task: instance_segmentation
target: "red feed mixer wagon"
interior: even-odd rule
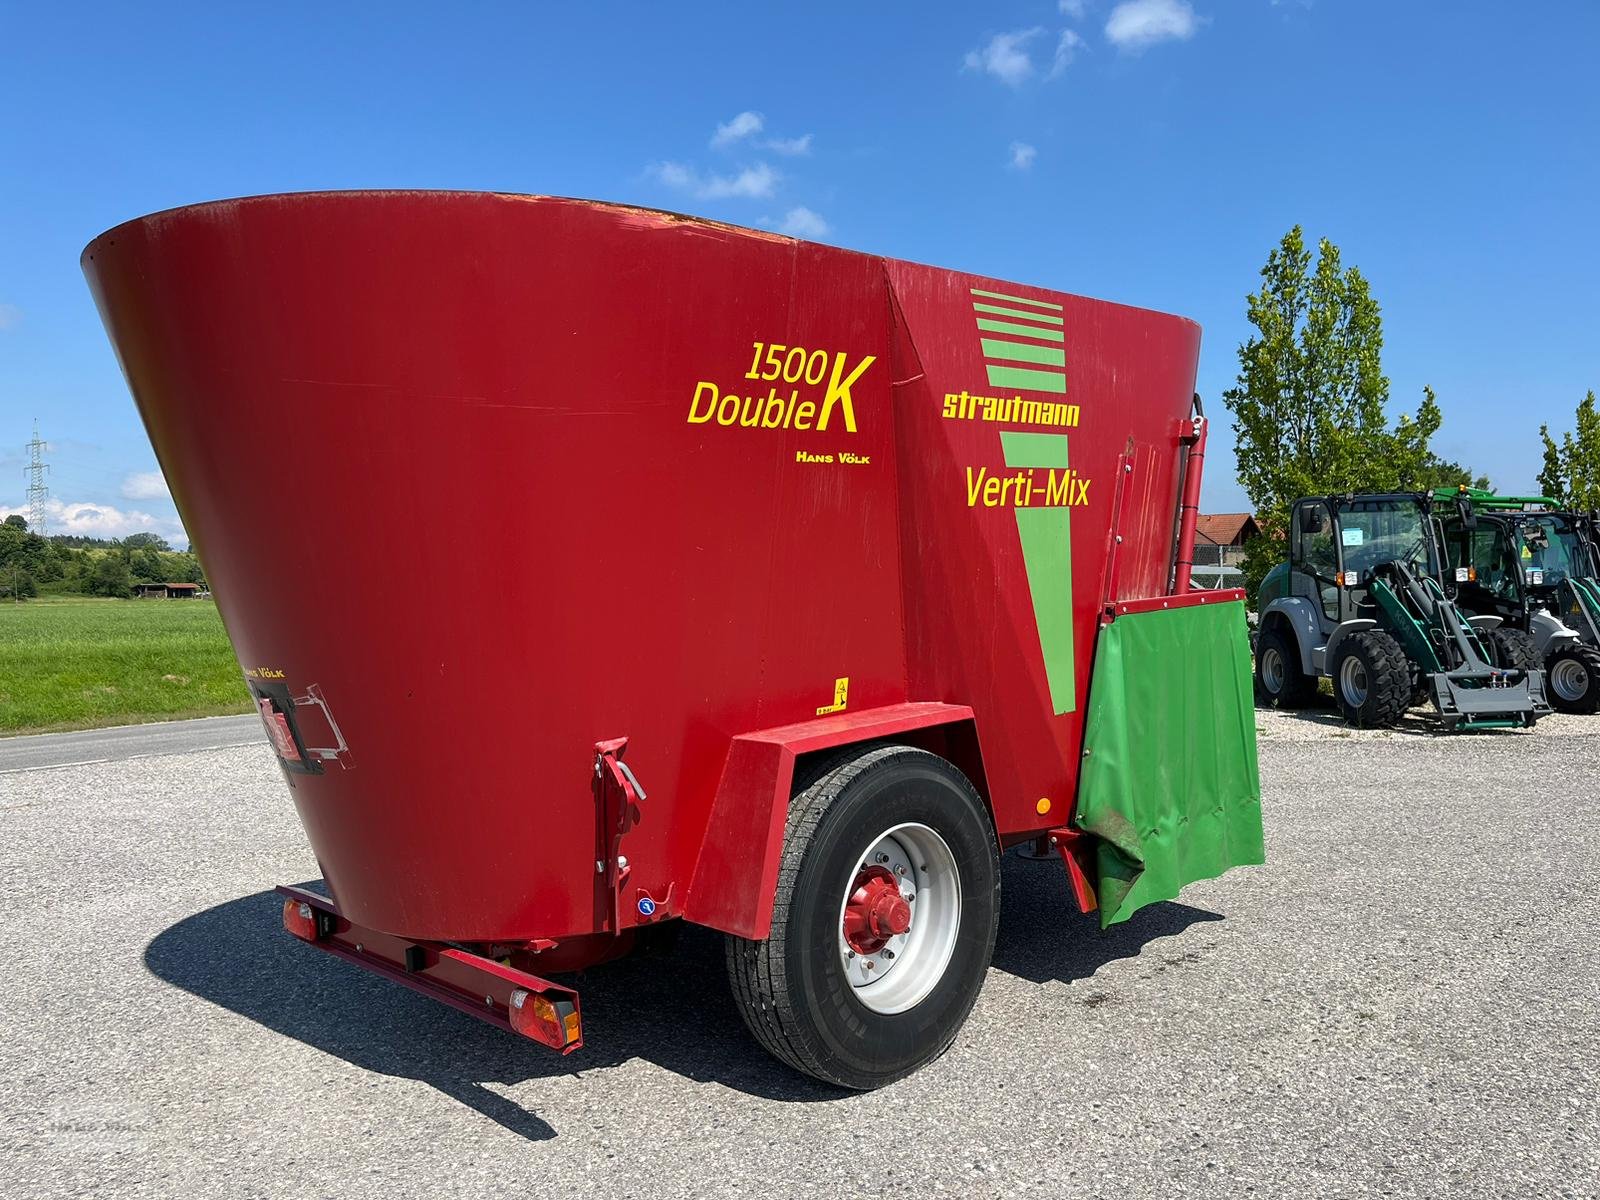
[[[793,1067],[846,1087],[873,1088],[909,1073],[947,1048],[976,999],[997,933],[1001,850],[1028,842],[1060,852],[1071,902],[1108,923],[1263,854],[1243,595],[1190,590],[1188,572],[1206,426],[1192,397],[1200,329],[1176,317],[654,211],[553,197],[427,192],[276,195],[197,205],[130,221],[92,241],[82,263],[164,473],[197,548],[328,892],[284,888],[284,925],[309,944],[565,1053],[582,1045],[578,994],[557,976],[623,953],[644,927],[682,919],[726,933],[730,981],[756,1040]]]

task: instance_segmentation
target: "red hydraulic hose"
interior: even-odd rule
[[[1183,494],[1181,499],[1178,543],[1174,577],[1173,594],[1184,595],[1190,590],[1199,501],[1208,428],[1198,396],[1196,395],[1193,440],[1188,452],[1185,468]]]

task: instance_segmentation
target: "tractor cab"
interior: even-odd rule
[[[1441,573],[1439,548],[1428,496],[1408,493],[1373,495],[1348,495],[1302,499],[1294,506],[1287,582],[1292,593],[1314,598],[1320,606],[1324,622],[1338,623],[1360,618],[1373,603],[1370,585],[1375,578],[1392,573],[1391,565],[1399,563],[1416,577],[1439,581]]]
[[[1536,511],[1500,512],[1475,512],[1475,520],[1455,516],[1446,519],[1444,545],[1450,580],[1461,603],[1475,611],[1497,611],[1509,621],[1526,610],[1551,607],[1569,580],[1596,577],[1596,569],[1574,514]]]

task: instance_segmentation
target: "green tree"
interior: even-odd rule
[[[27,520],[19,514],[11,514],[6,516],[3,523],[8,526],[16,528],[26,532],[28,528]]]
[[[160,578],[170,581],[200,583],[203,579],[196,556],[186,552],[168,552],[160,555],[162,574]]]
[[[1247,316],[1257,332],[1238,349],[1240,369],[1236,383],[1222,397],[1234,418],[1239,481],[1250,499],[1264,534],[1248,547],[1243,566],[1246,586],[1253,596],[1263,575],[1283,556],[1289,506],[1300,496],[1356,491],[1415,490],[1435,486],[1433,477],[1443,466],[1429,444],[1442,423],[1442,413],[1432,389],[1426,389],[1416,415],[1403,415],[1392,430],[1388,422],[1389,383],[1381,368],[1382,326],[1380,309],[1366,279],[1356,267],[1343,267],[1339,248],[1325,238],[1318,243],[1315,267],[1301,227],[1295,226],[1269,254],[1259,290],[1247,297]]]
[[[1600,416],[1594,391],[1590,389],[1577,407],[1574,431],[1565,432],[1558,444],[1550,434],[1548,425],[1540,425],[1540,435],[1543,446],[1543,465],[1538,478],[1542,493],[1571,508],[1585,510],[1600,509]]]
[[[126,598],[129,594],[131,585],[128,565],[122,554],[113,551],[101,555],[94,561],[88,589],[91,594]]]
[[[21,567],[20,563],[14,562],[8,566],[0,568],[0,598],[9,599],[36,597],[38,593],[36,582],[32,574]]]
[[[24,555],[29,536],[24,529],[8,522],[0,523],[0,566],[4,566]]]
[[[35,572],[38,579],[47,582],[59,580],[65,576],[65,565],[62,549],[43,538],[37,538],[42,548],[35,564]]]
[[[132,550],[145,549],[156,551],[170,551],[171,547],[165,539],[156,534],[148,532],[140,532],[128,536],[122,541],[122,545]]]
[[[0,523],[0,574],[19,571],[26,572],[33,581],[52,581],[62,578],[64,571],[58,547],[47,539],[26,530],[26,522],[20,519],[16,521],[6,520]]]
[[[155,549],[144,547],[134,551],[131,557],[131,572],[134,579],[145,581],[158,581],[163,579],[162,564]]]

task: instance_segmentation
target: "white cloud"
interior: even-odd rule
[[[808,133],[800,137],[788,139],[774,138],[766,141],[762,144],[767,148],[779,154],[789,156],[801,156],[809,154],[813,138],[812,134]]]
[[[768,198],[773,195],[779,178],[778,173],[765,163],[758,163],[731,176],[714,174],[702,175],[692,167],[677,162],[662,162],[652,169],[659,181],[679,190],[687,191],[702,199],[715,199],[731,197]]]
[[[786,214],[780,227],[780,232],[792,236],[813,239],[825,237],[830,232],[830,227],[823,217],[809,208],[801,206],[793,208]]]
[[[1125,0],[1112,10],[1105,27],[1106,38],[1122,50],[1135,53],[1165,40],[1188,40],[1198,29],[1200,22],[1188,0]]]
[[[1032,145],[1018,141],[1011,143],[1010,147],[1011,157],[1010,166],[1015,169],[1022,170],[1030,169],[1037,155],[1037,149]]]
[[[1073,30],[1068,29],[1061,32],[1049,77],[1054,78],[1062,74],[1075,58],[1077,52],[1085,48],[1086,44],[1083,38]]]
[[[813,138],[810,133],[794,138],[773,137],[756,142],[752,140],[765,129],[764,117],[759,113],[752,111],[743,111],[729,121],[718,125],[709,143],[713,148],[726,149],[741,144],[753,144],[781,155],[798,156],[809,154]]]
[[[69,534],[102,538],[121,538],[139,532],[154,532],[175,541],[186,541],[187,537],[179,520],[174,517],[159,517],[137,509],[122,510],[109,505],[86,502],[66,502],[51,497],[45,503],[48,534]],[[0,519],[14,513],[27,517],[30,513],[26,506],[11,507],[0,505]]]
[[[762,131],[764,124],[764,119],[761,114],[751,111],[743,111],[727,122],[718,125],[710,143],[713,148],[722,148],[743,140]]]
[[[0,331],[9,330],[19,324],[22,318],[22,310],[14,305],[0,302]]]
[[[170,491],[162,473],[158,471],[136,473],[129,475],[121,484],[121,493],[124,498],[138,500],[161,499],[170,499]]]
[[[687,190],[693,188],[698,180],[695,174],[689,167],[671,161],[658,164],[652,169],[660,181],[672,187]]]
[[[968,52],[964,60],[964,69],[980,71],[990,74],[1009,86],[1018,87],[1034,73],[1033,63],[1026,46],[1032,39],[1045,32],[1040,26],[1032,28],[994,35],[986,45]]]
[[[713,175],[702,181],[699,194],[707,198],[736,197],[765,198],[773,194],[778,178],[777,173],[765,163],[758,163],[754,166],[745,169],[735,176],[728,177]]]
[[[1088,5],[1087,0],[1059,0],[1059,9],[1062,14],[1073,19],[1080,19],[1085,15]]]

